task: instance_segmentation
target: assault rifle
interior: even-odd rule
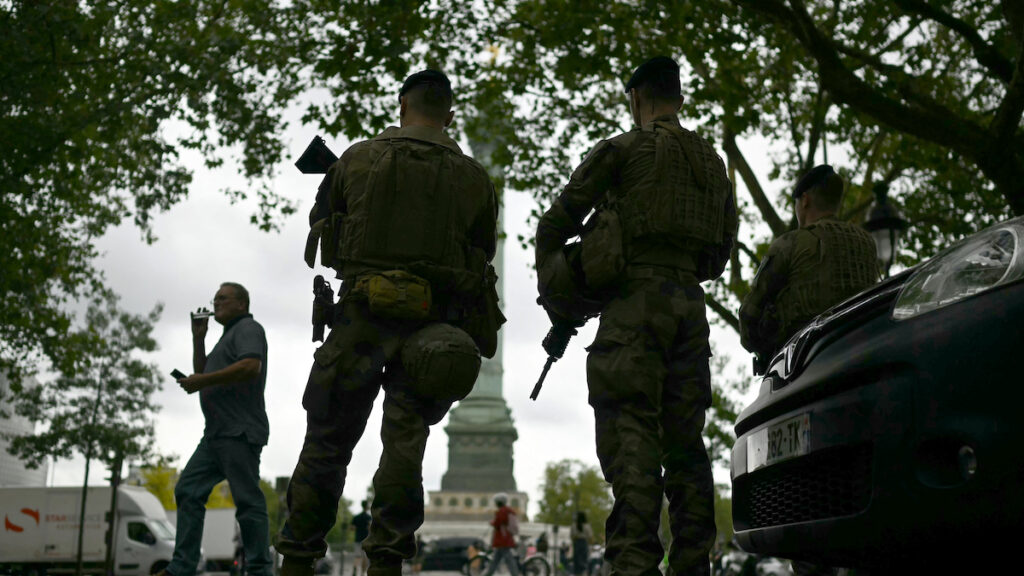
[[[324,140],[320,136],[315,136],[304,152],[294,164],[303,174],[326,174],[331,165],[339,159],[327,146]]]
[[[555,322],[543,340],[542,345],[544,349],[549,355],[538,381],[534,387],[530,396],[531,400],[536,400],[542,387],[544,381],[553,363],[562,357],[572,336],[577,335],[577,330],[573,325],[566,323]]]

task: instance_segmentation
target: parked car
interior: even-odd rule
[[[1024,459],[1019,455],[1024,445],[1022,359],[1024,348],[1024,218],[1017,218],[984,230],[952,246],[926,262],[889,279],[823,313],[793,337],[770,362],[756,400],[741,413],[736,423],[737,440],[732,452],[733,512],[737,541],[747,551],[838,566],[892,567],[904,563],[920,570],[922,561],[934,559],[945,567],[955,563],[970,564],[988,551],[1015,545],[1024,516]]]
[[[485,546],[482,539],[470,537],[445,537],[424,543],[424,550],[422,556],[422,571],[438,570],[445,571],[457,571],[462,572],[464,566],[468,560],[467,548],[471,545],[481,551]]]

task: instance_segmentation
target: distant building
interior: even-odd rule
[[[9,434],[20,435],[33,433],[35,429],[35,424],[24,417],[15,415],[13,409],[7,398],[8,389],[8,382],[5,376],[0,375],[0,411],[9,415],[9,419],[0,417],[0,487],[24,487],[45,486],[49,470],[49,466],[46,462],[37,469],[28,469],[20,459],[12,455],[7,451],[10,443],[6,438]],[[25,385],[34,386],[38,384],[33,380],[28,380]]]

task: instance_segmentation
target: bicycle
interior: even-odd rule
[[[543,556],[536,554],[529,556],[524,559],[517,554],[514,554],[520,574],[527,576],[551,576],[551,567],[549,562]],[[463,566],[462,573],[466,576],[481,576],[486,573],[491,560],[489,552],[479,552],[476,556],[466,562]]]

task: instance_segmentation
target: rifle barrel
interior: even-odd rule
[[[539,379],[533,389],[530,396],[531,400],[536,400],[542,387],[544,381],[549,370],[556,359],[552,356],[549,356],[546,362]]]

